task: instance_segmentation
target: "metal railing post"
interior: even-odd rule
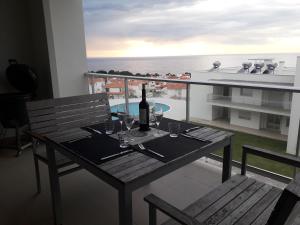
[[[299,157],[299,148],[300,134],[300,121],[299,119],[298,132],[297,138],[296,149],[295,156],[298,157]],[[294,171],[292,172],[294,172],[293,177],[294,179],[297,173],[297,167],[294,167]]]
[[[128,83],[128,79],[126,78],[124,79],[125,87],[125,108],[127,113],[129,113],[129,94]]]
[[[187,84],[186,93],[186,122],[189,122],[190,118],[190,84]]]
[[[94,84],[95,86],[94,81],[94,76],[91,76],[90,79],[92,91],[92,94],[95,94],[95,87]]]

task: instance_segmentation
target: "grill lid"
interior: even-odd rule
[[[10,84],[15,88],[21,92],[26,93],[33,93],[37,90],[38,84],[38,78],[35,72],[28,65],[22,64],[18,64],[17,60],[13,59],[9,59],[9,65],[7,69],[6,70],[6,77]]]

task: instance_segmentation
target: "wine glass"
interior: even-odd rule
[[[156,122],[154,121],[156,121],[155,114],[155,102],[153,99],[149,101],[149,125],[151,126],[155,126]]]
[[[163,111],[161,107],[159,107],[158,110],[156,110],[154,115],[155,119],[156,126],[158,131],[157,132],[159,135],[159,126],[161,121],[163,117]]]
[[[129,115],[126,115],[124,119],[125,123],[126,126],[129,131],[130,131],[135,121],[134,117],[132,115],[128,114]]]
[[[133,115],[128,114],[124,117],[124,121],[126,126],[128,130],[129,135],[130,133],[130,132],[134,123],[135,123],[135,119]],[[132,139],[131,137],[130,141],[134,141],[133,137]]]
[[[125,109],[124,105],[121,104],[117,106],[117,116],[118,116],[121,128],[121,132],[123,130],[122,127],[123,129],[123,124],[124,118],[126,115]]]

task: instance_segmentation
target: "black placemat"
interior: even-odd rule
[[[168,162],[173,160],[179,157],[189,153],[206,145],[210,143],[209,141],[202,141],[185,137],[180,135],[176,138],[173,138],[168,135],[163,137],[162,137],[143,143],[143,146],[147,149],[151,150],[164,156],[165,157],[161,157],[149,151],[145,150],[140,150],[138,146],[135,146],[135,149],[147,155],[157,159],[163,162]]]
[[[91,125],[89,127],[100,131],[104,134],[100,135],[88,129],[86,130],[92,133],[94,135],[90,138],[88,138],[69,143],[70,142],[66,142],[62,143],[66,147],[91,161],[97,164],[100,164],[106,161],[108,161],[123,155],[121,155],[104,160],[100,159],[120,152],[119,141],[106,135],[105,136],[105,132],[104,123],[97,124]],[[167,162],[188,153],[201,147],[209,143],[180,136],[177,138],[172,138],[168,135],[166,136],[157,138],[148,142],[144,143],[145,147],[148,147],[154,151],[160,153],[166,157],[162,158],[148,151],[141,151],[143,153],[164,162]],[[166,131],[168,131],[168,122],[176,122],[180,123],[182,134],[187,129],[197,126],[193,124],[166,118],[163,118],[160,124],[159,129]],[[119,120],[115,120],[114,125],[115,127],[114,132],[120,131],[120,124]],[[132,127],[138,127],[138,123],[137,123]],[[136,150],[140,151],[138,147],[134,146]],[[125,125],[123,130],[126,130]],[[81,129],[85,129],[84,127]]]
[[[200,128],[201,126],[189,123],[183,121],[179,121],[167,118],[163,118],[159,126],[159,129],[163,130],[168,132],[169,131],[168,127],[168,123],[171,122],[175,122],[180,123],[180,132],[183,133],[184,133],[185,130],[196,127],[196,126]]]
[[[110,156],[114,154],[120,153],[121,151],[125,151],[129,149],[121,149],[119,146],[119,141],[104,134],[100,134],[102,135],[94,135],[90,138],[86,138],[79,140],[71,142],[66,142],[60,143],[63,145],[69,149],[69,150],[73,151],[81,156],[86,158],[96,164],[99,164],[127,154],[131,152],[129,152],[102,160],[101,158]]]

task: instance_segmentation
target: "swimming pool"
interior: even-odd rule
[[[133,103],[129,103],[129,113],[135,116],[138,116],[139,114],[139,102],[131,102]],[[125,103],[121,104],[119,104],[117,105],[111,106],[111,112],[117,112],[119,107],[120,112],[121,111],[125,111]],[[165,112],[170,110],[170,106],[167,105],[162,103],[155,103],[155,109],[159,109],[160,108]]]

